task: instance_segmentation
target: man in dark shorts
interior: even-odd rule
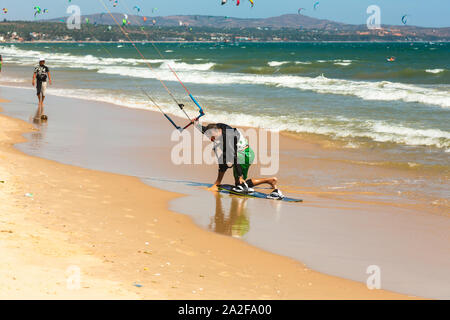
[[[217,147],[222,151],[221,156],[218,156],[219,164],[218,176],[215,183],[209,190],[217,191],[223,179],[225,172],[232,167],[235,181],[235,187],[233,190],[237,192],[248,193],[254,192],[253,187],[263,184],[268,184],[274,189],[268,197],[272,199],[282,199],[284,196],[277,186],[278,181],[276,177],[259,179],[248,179],[248,171],[255,157],[253,150],[251,149],[247,140],[239,130],[223,123],[218,123],[205,126],[196,126],[215,144],[214,149],[217,156]],[[229,167],[228,162],[232,165]]]
[[[32,85],[34,86],[36,85],[38,100],[38,110],[36,116],[40,118],[43,114],[43,106],[45,98],[45,95],[47,87],[47,80],[49,85],[53,84],[52,83],[51,77],[49,69],[45,64],[45,59],[41,58],[39,61],[39,65],[35,67],[33,75]]]

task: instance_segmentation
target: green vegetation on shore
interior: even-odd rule
[[[150,26],[142,27],[130,25],[124,28],[133,41],[203,41],[226,42],[249,41],[449,41],[448,37],[441,34],[431,34],[427,32],[420,33],[395,30],[368,30],[360,31],[356,30],[304,29],[283,28],[279,29],[263,28],[231,28],[227,29],[208,27],[164,26]],[[0,23],[0,41],[4,42],[25,41],[108,41],[115,42],[128,40],[118,26],[82,24],[80,29],[69,30],[64,22],[38,22],[16,21],[12,22],[4,21]]]

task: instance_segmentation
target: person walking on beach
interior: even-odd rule
[[[52,84],[51,75],[49,69],[45,64],[45,59],[41,58],[39,61],[39,65],[35,67],[33,75],[32,85],[34,86],[36,85],[38,101],[38,110],[36,116],[37,118],[41,118],[43,115],[43,108],[47,86],[47,79],[50,86]]]
[[[2,61],[2,57],[0,54],[0,74],[2,70],[3,59]]]
[[[278,180],[277,177],[257,179],[248,179],[248,172],[255,156],[253,150],[251,149],[247,140],[239,130],[223,123],[218,123],[205,126],[196,125],[215,145],[214,150],[217,155],[217,147],[222,151],[221,157],[218,156],[219,164],[218,176],[214,184],[209,190],[217,191],[228,168],[233,168],[233,172],[235,181],[235,186],[232,191],[243,193],[250,193],[254,192],[253,187],[263,184],[269,184],[274,190],[269,194],[268,198],[273,199],[284,199],[283,193],[278,189],[277,184]],[[231,166],[227,165],[231,162]]]

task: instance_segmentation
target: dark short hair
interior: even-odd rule
[[[202,126],[202,132],[203,134],[207,134],[207,136],[210,132],[210,130],[217,130],[221,129],[219,125],[214,123],[210,124],[206,125],[208,126]]]
[[[210,123],[212,124],[208,124],[205,128],[205,132],[206,131],[214,129],[220,129],[218,125],[214,123]]]

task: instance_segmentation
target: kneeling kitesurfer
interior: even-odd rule
[[[255,156],[253,151],[250,147],[248,142],[240,130],[223,123],[217,123],[204,126],[196,125],[215,145],[214,149],[219,161],[219,167],[217,179],[214,184],[210,189],[216,191],[221,183],[227,169],[232,168],[235,181],[235,186],[232,191],[243,193],[250,193],[254,192],[253,187],[258,185],[267,184],[271,186],[273,190],[267,197],[271,199],[280,199],[285,198],[283,194],[278,188],[277,184],[278,180],[277,177],[256,179],[252,178],[248,180],[248,172]],[[221,156],[218,156],[217,149],[222,151]],[[230,162],[231,166],[228,165]]]

